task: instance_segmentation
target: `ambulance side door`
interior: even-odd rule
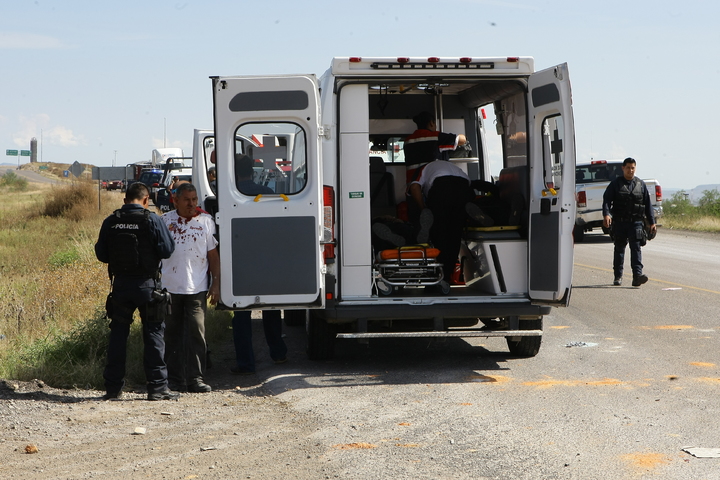
[[[216,158],[218,211],[216,221],[219,229],[221,268],[221,302],[232,308],[318,308],[324,306],[321,239],[322,235],[322,173],[320,168],[319,111],[319,92],[317,79],[312,75],[262,77],[213,77],[214,121]]]

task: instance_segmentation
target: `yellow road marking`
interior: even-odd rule
[[[701,291],[720,295],[720,291],[711,290],[677,283],[673,282],[650,278],[651,281],[683,288]],[[574,263],[574,266],[576,266],[595,270],[599,270],[612,273],[614,270],[600,267]]]

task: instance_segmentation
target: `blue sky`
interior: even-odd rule
[[[211,75],[297,73],[323,74],[333,56],[534,56],[537,70],[568,62],[573,90],[578,162],[631,156],[637,159],[639,176],[657,178],[665,188],[692,188],[697,185],[720,183],[720,161],[713,139],[720,136],[720,94],[716,85],[720,70],[719,2],[701,1],[557,1],[447,0],[443,2],[375,0],[349,2],[342,0],[184,1],[17,0],[0,2],[0,149],[29,149],[31,137],[42,139],[42,161],[69,163],[76,161],[102,166],[148,160],[154,147],[179,146],[190,156],[193,128],[212,128]],[[15,162],[17,157],[3,157],[0,161]]]

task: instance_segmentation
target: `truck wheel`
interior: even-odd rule
[[[519,357],[529,358],[537,355],[541,346],[542,336],[528,336],[526,337],[506,337],[506,340],[510,353]],[[541,318],[530,320],[520,320],[520,330],[542,330],[542,316]]]
[[[584,237],[585,233],[584,228],[576,225],[574,228],[573,232],[573,236],[575,241],[575,243],[581,243],[584,241]]]
[[[283,310],[284,319],[284,323],[288,326],[292,327],[305,325],[306,319],[306,310]]]
[[[309,310],[306,321],[307,346],[306,351],[307,355],[310,360],[326,360],[331,359],[334,355],[334,348],[336,337],[336,330],[335,326],[330,324],[324,319],[318,316],[313,310]]]

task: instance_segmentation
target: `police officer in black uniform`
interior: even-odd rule
[[[603,196],[603,212],[605,229],[612,227],[612,233],[614,240],[614,285],[619,286],[622,282],[625,248],[629,243],[631,255],[631,266],[633,273],[632,286],[639,286],[647,282],[648,278],[643,272],[641,248],[643,237],[643,220],[645,219],[650,227],[651,235],[656,233],[655,220],[647,186],[642,180],[635,176],[636,162],[633,158],[628,157],[623,162],[623,176],[617,178],[610,182]]]
[[[155,214],[147,210],[149,203],[149,190],[144,184],[137,182],[127,188],[123,207],[104,219],[95,248],[97,259],[107,264],[112,284],[112,291],[106,305],[110,326],[110,335],[107,356],[107,363],[104,373],[106,392],[102,399],[108,400],[121,397],[125,374],[127,341],[135,310],[139,309],[143,327],[144,354],[143,360],[147,384],[148,400],[162,400],[177,399],[179,395],[170,391],[167,384],[167,369],[164,360],[164,317],[169,300],[167,292],[160,291],[159,268],[161,259],[168,258],[174,250],[175,244],[164,222]]]

